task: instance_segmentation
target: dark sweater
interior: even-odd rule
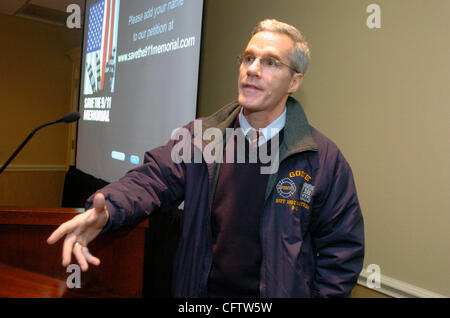
[[[212,208],[211,219],[213,250],[213,262],[208,281],[208,297],[259,297],[260,268],[262,255],[259,229],[260,219],[263,209],[265,191],[269,175],[260,173],[261,163],[240,163],[236,163],[236,141],[232,149],[229,142],[224,151],[224,161],[221,165],[214,199]],[[225,159],[227,151],[235,151],[235,163],[227,163]],[[248,157],[250,144],[247,140],[245,146],[246,162],[249,162]],[[268,146],[270,151],[270,140]]]

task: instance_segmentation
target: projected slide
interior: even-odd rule
[[[202,0],[88,0],[86,4],[79,108],[81,116],[78,129],[76,168],[110,182],[120,178],[130,169],[142,163],[144,152],[167,142],[173,129],[180,127],[196,117],[197,91],[203,4]]]

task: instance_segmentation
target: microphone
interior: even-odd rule
[[[61,118],[57,120],[42,124],[32,131],[28,136],[16,150],[5,163],[0,170],[0,174],[2,173],[9,164],[17,155],[21,150],[37,131],[44,127],[61,122],[70,123],[76,121],[80,118],[80,114],[77,112],[72,112],[67,114]]]
[[[76,121],[80,118],[80,114],[77,112],[71,112],[62,117],[60,120],[66,122],[66,123],[70,123]]]

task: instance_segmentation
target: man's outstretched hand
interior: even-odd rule
[[[108,221],[109,215],[105,205],[105,198],[103,194],[99,193],[94,197],[94,207],[83,213],[60,225],[50,236],[47,240],[47,244],[53,244],[65,236],[62,254],[62,266],[67,267],[71,261],[71,254],[74,254],[83,272],[88,270],[88,263],[98,266],[100,263],[100,259],[91,255],[87,247],[87,246],[92,240],[96,238]]]

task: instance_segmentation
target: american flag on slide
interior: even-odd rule
[[[105,87],[107,92],[114,93],[114,88],[117,54],[117,40],[120,0],[101,0],[90,7],[88,19],[88,33],[86,47],[84,90],[84,94],[88,95],[104,91]]]

